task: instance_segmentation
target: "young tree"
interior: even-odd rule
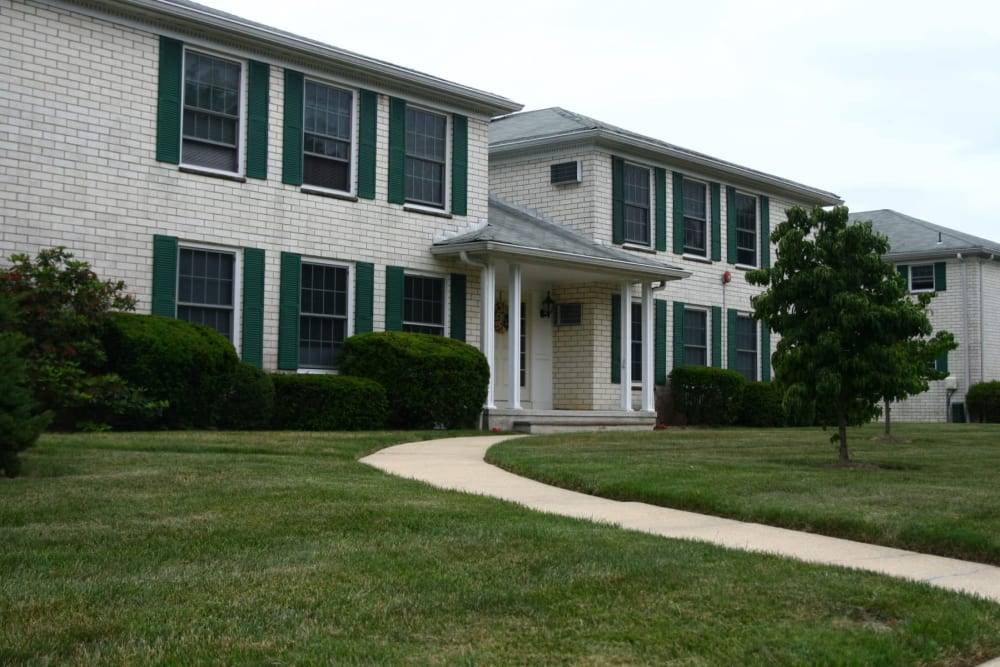
[[[889,247],[886,238],[873,232],[870,223],[849,224],[847,207],[803,209],[795,206],[787,211],[788,219],[777,227],[770,237],[777,247],[774,266],[747,272],[749,283],[769,288],[752,300],[756,317],[781,336],[773,360],[776,377],[795,395],[815,404],[819,423],[836,427],[840,463],[850,462],[846,427],[865,423],[879,414],[878,405],[891,378],[899,372],[893,362],[893,348],[902,341],[929,336],[932,328],[923,308],[910,299],[895,268],[882,259]]]
[[[932,338],[912,338],[898,342],[892,349],[892,362],[895,372],[886,375],[882,394],[884,418],[884,437],[891,440],[891,403],[928,390],[930,380],[942,380],[949,374],[938,369],[936,361],[949,351],[958,348],[953,335],[946,331],[938,331]],[[922,310],[926,312],[926,306],[935,293],[925,293],[918,296],[914,303]]]

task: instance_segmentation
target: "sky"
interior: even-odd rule
[[[342,2],[311,0],[199,0],[211,7],[368,56],[507,97],[531,110],[557,106],[673,144],[834,193],[854,212],[887,208],[994,241],[1000,239],[1000,2],[968,0],[755,0],[592,2],[588,0],[510,0],[487,2],[445,0]]]

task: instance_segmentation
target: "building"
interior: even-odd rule
[[[964,398],[969,387],[976,383],[1000,379],[1000,304],[997,300],[1000,288],[1000,244],[886,209],[850,213],[852,222],[871,220],[874,230],[888,238],[890,245],[887,261],[894,263],[905,278],[912,293],[936,292],[929,308],[930,320],[935,330],[944,329],[953,334],[960,346],[938,361],[938,368],[950,374],[949,379],[932,382],[928,391],[892,406],[892,418],[902,421],[965,421]]]

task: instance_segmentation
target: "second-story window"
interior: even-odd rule
[[[757,201],[755,196],[737,193],[735,197],[736,211],[736,219],[737,263],[742,265],[757,266]]]
[[[626,163],[624,171],[624,241],[648,246],[650,242],[650,170]]]
[[[182,163],[225,172],[235,173],[239,171],[239,151],[242,65],[238,62],[228,60],[188,49],[184,58],[183,135],[181,159]]]
[[[406,148],[405,195],[407,201],[439,208],[445,208],[445,188],[447,145],[447,116],[407,106],[406,111]]]
[[[351,177],[353,94],[349,91],[306,80],[304,90],[303,184],[345,192],[351,191]]]
[[[684,253],[698,256],[705,257],[707,252],[707,209],[706,184],[685,178],[683,182],[684,210]]]

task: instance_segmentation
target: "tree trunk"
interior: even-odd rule
[[[849,453],[847,439],[847,420],[846,415],[842,413],[838,417],[839,451],[839,460],[840,464],[845,464],[849,463]]]
[[[891,411],[890,402],[886,399],[884,399],[884,406],[885,422],[884,435],[888,437],[891,436]]]

